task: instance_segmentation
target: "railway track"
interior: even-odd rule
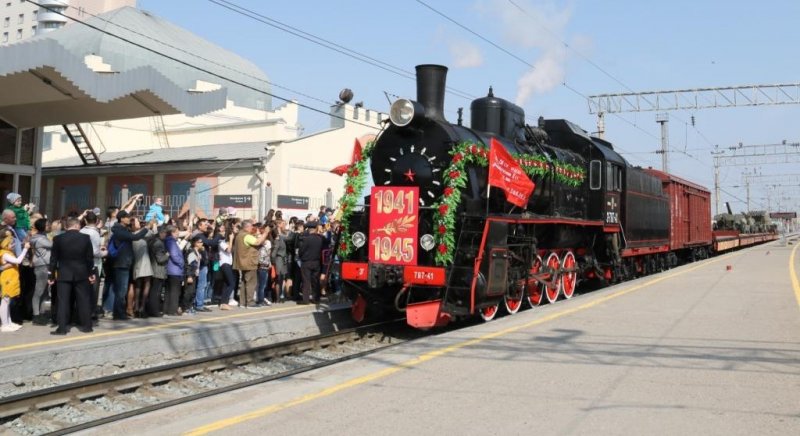
[[[420,332],[407,329],[404,321],[386,322],[235,352],[166,365],[39,390],[0,399],[0,432],[25,435],[66,434],[207,397],[287,377],[367,355],[424,335]]]

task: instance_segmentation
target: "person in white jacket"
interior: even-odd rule
[[[86,224],[79,232],[89,236],[92,244],[94,261],[94,266],[98,272],[103,272],[103,258],[107,256],[107,249],[103,243],[103,239],[101,235],[101,229],[98,225],[98,217],[94,211],[89,211],[83,216]],[[96,321],[99,315],[103,313],[102,308],[98,306],[98,302],[100,285],[99,277],[92,285],[91,303],[92,307],[90,308],[92,316],[92,320]]]

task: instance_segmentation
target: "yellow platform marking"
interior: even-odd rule
[[[292,307],[280,308],[273,309],[249,311],[242,313],[206,318],[199,318],[183,321],[146,326],[137,327],[108,331],[91,333],[56,339],[13,345],[0,348],[1,352],[31,348],[48,345],[61,344],[71,342],[91,340],[102,337],[116,336],[125,334],[164,329],[186,325],[212,322],[259,315],[263,315],[281,312],[304,309],[301,305]]]
[[[795,266],[795,256],[799,246],[800,248],[800,240],[799,244],[794,247],[790,256],[789,264],[790,274],[791,280],[795,295],[798,306],[800,308],[800,281],[797,274]]]
[[[446,347],[428,352],[409,360],[373,373],[352,379],[316,392],[301,396],[283,403],[276,404],[247,413],[218,421],[194,429],[184,434],[190,436],[197,436],[216,431],[258,418],[305,403],[325,397],[341,391],[380,379],[436,358],[453,352],[457,350],[554,320],[600,305],[608,301],[666,280],[743,254],[743,252],[730,254],[674,272],[661,275],[646,282],[620,290],[573,308],[560,311],[526,323],[495,332],[490,333]]]

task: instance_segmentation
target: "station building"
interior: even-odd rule
[[[323,204],[334,206],[344,187],[342,178],[328,172],[334,167],[349,161],[355,138],[376,133],[387,115],[342,103],[331,106],[331,128],[303,136],[296,102],[285,102],[273,108],[268,77],[252,63],[151,14],[128,6],[86,20],[109,33],[82,26],[68,26],[0,49],[0,153],[0,195],[14,190],[31,199],[49,216],[59,216],[75,210],[119,204],[132,194],[142,193],[148,198],[164,196],[169,212],[210,216],[220,206],[234,206],[242,217],[262,217],[269,208],[287,209],[284,214],[302,216]]]
[[[45,34],[71,24],[70,18],[84,19],[90,16],[114,10],[124,6],[136,6],[136,0],[41,0],[34,3],[24,0],[7,0],[0,3],[0,21],[2,25],[0,36],[0,48],[29,39],[35,36]],[[30,128],[19,129],[0,116],[0,192],[4,196],[11,191],[20,192],[25,197],[37,202],[41,178],[41,147],[38,143],[42,133]],[[0,94],[5,94],[2,99],[0,105],[18,105],[27,103],[24,95],[10,95],[14,90],[2,86]],[[4,53],[0,58],[0,63],[4,62],[7,58]],[[37,97],[32,97],[29,102],[35,102]]]

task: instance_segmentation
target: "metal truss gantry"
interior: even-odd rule
[[[772,211],[771,207],[773,200],[777,200],[779,211],[782,204],[788,204],[788,201],[796,200],[800,191],[800,174],[761,174],[745,172],[742,176],[746,191],[748,208],[749,208],[751,196],[751,187],[757,186],[763,189],[766,188],[767,194],[766,198],[768,211]]]
[[[741,143],[726,149],[717,147],[711,152],[714,163],[714,176],[716,207],[716,213],[719,214],[719,166],[753,166],[769,164],[779,164],[800,162],[800,143],[783,141],[781,143],[771,144],[745,145]],[[751,179],[760,176],[752,173],[745,173],[743,176],[747,191],[747,208],[750,209],[750,189]],[[780,177],[778,176],[766,175],[765,177]]]
[[[726,166],[752,166],[789,163],[800,163],[800,142],[794,142],[790,143],[785,141],[777,144],[745,145],[741,144],[723,149],[716,149],[712,154],[714,155],[715,165]]]
[[[654,111],[687,110],[749,106],[800,104],[800,82],[790,84],[760,85],[746,85],[738,86],[640,92],[592,95],[588,97],[589,110],[591,114]]]
[[[777,187],[790,186],[800,186],[800,173],[790,174],[752,174],[746,173],[742,175],[744,183],[754,185],[763,186],[765,185]]]

